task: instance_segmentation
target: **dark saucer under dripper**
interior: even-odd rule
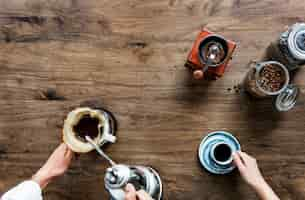
[[[221,131],[216,131],[218,132],[213,132],[204,137],[199,147],[198,156],[199,156],[199,160],[201,164],[205,169],[211,173],[216,174],[226,174],[231,172],[235,167],[232,161],[232,153],[241,149],[240,145],[238,141],[234,136],[227,132]]]

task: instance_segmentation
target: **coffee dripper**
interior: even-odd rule
[[[91,144],[95,148],[99,154],[103,157],[110,163],[111,167],[107,168],[104,179],[106,189],[110,195],[111,200],[125,200],[125,194],[124,187],[129,183],[133,184],[137,190],[143,190],[147,192],[153,199],[158,200],[162,200],[162,182],[160,177],[156,170],[150,167],[137,165],[132,165],[118,164],[113,161],[109,156],[105,154],[95,142],[88,136],[86,137],[87,142]]]

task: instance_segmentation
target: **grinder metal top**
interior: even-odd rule
[[[228,52],[228,46],[226,41],[220,36],[215,35],[211,35],[202,40],[199,46],[198,55],[202,64],[208,67],[216,67],[223,63],[224,62]]]

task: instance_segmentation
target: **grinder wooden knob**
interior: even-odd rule
[[[201,70],[197,70],[193,71],[193,77],[198,80],[203,78],[204,74],[205,73]]]

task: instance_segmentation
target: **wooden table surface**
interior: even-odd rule
[[[233,133],[240,141],[243,150],[256,157],[265,177],[282,199],[305,199],[305,111],[303,95],[305,91],[304,67],[295,74],[293,82],[301,88],[301,97],[294,109],[285,113],[275,112],[270,101],[255,101],[236,88],[247,71],[247,64],[250,60],[260,58],[270,41],[275,39],[286,26],[305,19],[304,14],[305,0],[242,0],[152,0],[0,0],[0,189],[2,193],[19,182],[28,178],[42,165],[53,150],[61,141],[61,130],[65,116],[72,109],[88,101],[98,102],[115,114],[119,124],[116,144],[108,146],[105,150],[115,161],[130,164],[151,165],[160,172],[164,183],[164,199],[178,200],[193,199],[191,200],[257,199],[256,195],[241,179],[237,172],[224,176],[209,175],[197,162],[197,148],[202,138],[211,131],[224,130]],[[195,38],[199,31],[203,26],[228,38],[237,42],[238,46],[229,68],[221,79],[209,82],[192,80],[184,67],[184,63]],[[99,200],[108,197],[104,189],[103,177],[107,163],[98,157],[96,153],[91,153],[74,160],[70,170],[62,177],[53,182],[45,191],[45,200]]]

